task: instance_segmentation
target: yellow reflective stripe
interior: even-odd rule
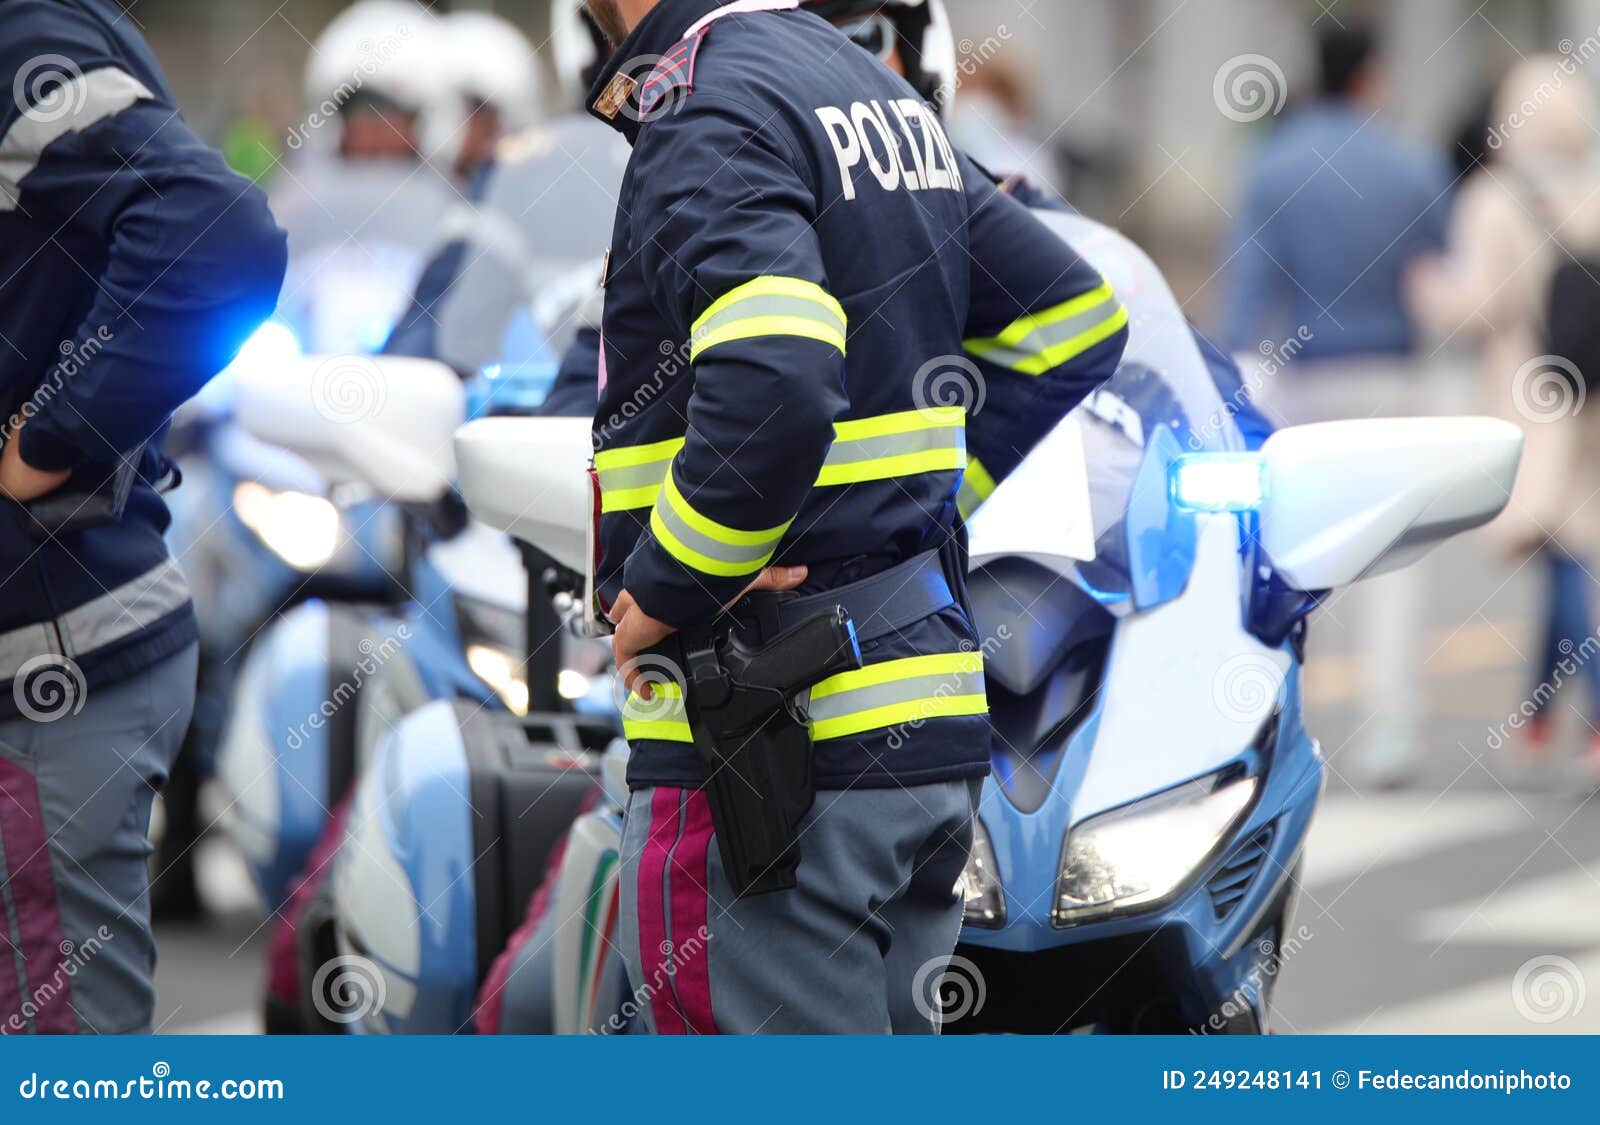
[[[594,458],[596,469],[603,473],[612,470],[672,460],[685,444],[686,438],[678,437],[640,446],[625,447],[607,450],[597,453]]]
[[[1013,323],[990,341],[983,341],[1006,347],[1016,347],[1037,329],[1051,326],[1095,307],[1115,297],[1109,282],[1104,282],[1099,286],[1062,304],[1039,313],[1026,316]]]
[[[814,702],[848,691],[852,691],[916,677],[939,675],[962,675],[983,671],[983,656],[981,652],[966,653],[939,654],[888,661],[838,675],[821,682],[811,690],[810,699]]]
[[[851,464],[825,465],[816,482],[818,488],[870,482],[939,471],[954,471],[962,468],[965,460],[964,448],[952,448],[896,456]]]
[[[766,336],[790,336],[814,339],[846,352],[848,319],[840,303],[820,286],[797,278],[760,277],[739,287],[714,302],[696,322],[691,331],[690,358],[695,362],[706,350],[734,341]]]
[[[975,456],[968,461],[962,483],[958,493],[958,508],[963,519],[969,519],[976,511],[995,491],[997,484],[989,472]]]
[[[624,736],[630,742],[641,740],[649,740],[692,744],[694,740],[691,729],[687,723],[667,720],[648,722],[632,722],[624,719]]]
[[[977,695],[933,697],[889,705],[871,710],[813,723],[810,731],[814,741],[823,741],[853,736],[898,725],[947,717],[980,716],[988,713],[986,695]]]
[[[691,361],[697,360],[704,352],[719,345],[750,338],[772,336],[788,336],[810,338],[837,348],[843,354],[846,350],[846,340],[844,335],[819,322],[800,317],[786,316],[767,316],[742,319],[699,339],[691,350]]]
[[[602,483],[602,500],[601,509],[603,514],[642,509],[653,507],[661,491],[661,485],[657,484],[637,488],[606,491]]]
[[[694,570],[717,577],[743,577],[760,571],[770,560],[793,519],[777,527],[759,531],[745,531],[725,526],[697,512],[683,497],[670,472],[651,516],[652,531],[665,550],[679,562]]]
[[[652,683],[652,699],[646,702],[636,693],[631,692],[623,707],[624,736],[630,741],[642,739],[673,742],[693,743],[693,735],[686,718],[681,687],[674,682]]]
[[[966,409],[961,406],[929,408],[867,418],[841,421],[835,424],[835,442],[846,442],[876,437],[881,437],[936,428],[949,428],[964,426]]]
[[[842,306],[821,286],[801,279],[772,276],[765,276],[739,286],[714,302],[696,322],[692,332],[697,331],[704,325],[737,303],[751,297],[790,297],[814,300],[842,320],[847,319]]]
[[[1051,309],[1019,319],[994,337],[965,341],[965,349],[972,354],[1029,375],[1043,374],[1110,337],[1128,323],[1127,310],[1117,302],[1109,282]]]
[[[958,471],[967,465],[963,406],[931,408],[838,422],[835,426],[835,441],[813,487],[832,487],[934,472]],[[610,450],[596,456],[604,513],[639,510],[656,504],[673,460],[685,443],[681,438],[645,446]]]
[[[1072,338],[1017,366],[1021,373],[1031,375],[1042,375],[1058,367],[1109,338],[1128,324],[1129,318],[1126,308],[1119,306],[1115,313],[1106,321]]]
[[[647,508],[654,504],[664,478],[673,460],[685,445],[685,439],[680,437],[644,445],[607,450],[596,454],[595,463],[601,491],[603,513]]]
[[[979,715],[987,712],[981,652],[930,655],[893,660],[830,678],[812,690],[809,701],[812,737],[818,741],[852,736],[887,727],[945,717]]]

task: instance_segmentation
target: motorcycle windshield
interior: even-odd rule
[[[1195,333],[1158,268],[1137,245],[1113,229],[1079,215],[1050,212],[1038,216],[1106,277],[1129,312],[1129,341],[1117,373],[1047,437],[969,521],[973,568],[1000,557],[1027,557],[1057,572],[1118,615],[1150,609],[1179,596],[1187,582],[1194,560],[1195,524],[1190,516],[1173,508],[1168,495],[1168,469],[1174,459],[1185,454],[1244,451],[1247,443],[1236,419],[1246,409],[1231,363]]]
[[[444,241],[458,251],[459,268],[447,292],[432,307],[437,356],[460,372],[490,374],[504,384],[516,382],[534,405],[542,399],[557,365],[582,325],[599,323],[600,283],[630,149],[611,127],[584,114],[560,118],[503,140],[478,201],[455,208],[446,221]]]
[[[438,245],[439,218],[459,197],[432,170],[409,161],[350,161],[318,156],[298,164],[280,180],[271,197],[271,210],[288,235],[289,263],[278,314],[295,332],[306,352],[318,354],[372,353],[380,349],[408,303],[428,257]]]

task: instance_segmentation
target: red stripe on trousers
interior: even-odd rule
[[[40,1034],[75,1034],[78,1029],[70,1001],[70,978],[58,971],[64,941],[37,783],[31,773],[14,763],[0,759],[0,837],[4,846],[10,893],[18,923],[26,981],[35,993],[48,983],[56,991],[38,1007],[33,1025]],[[7,1021],[14,1012],[20,1014],[20,996],[10,1004],[0,1004],[0,1017]]]
[[[648,991],[656,1033],[661,1034],[685,1034],[687,1030],[682,1014],[677,1010],[670,973],[669,952],[663,948],[667,940],[664,878],[669,854],[677,838],[681,790],[658,787],[653,791],[649,834],[640,860],[636,901],[638,920],[640,962],[647,978],[635,985]]]
[[[688,793],[684,830],[672,857],[670,879],[673,952],[676,969],[676,996],[692,1034],[717,1034],[712,1008],[709,966],[709,929],[708,856],[714,830],[707,796],[702,791]]]

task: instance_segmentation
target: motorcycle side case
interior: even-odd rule
[[[267,910],[280,908],[355,773],[355,723],[362,693],[380,663],[375,656],[396,623],[375,609],[313,601],[293,609],[267,629],[253,646],[239,679],[217,759],[216,776],[224,797],[223,825],[243,854]]]
[[[340,958],[350,959],[372,985],[355,1012],[364,1031],[400,1034],[454,1034],[470,1028],[480,984],[522,920],[555,849],[598,784],[598,750],[613,736],[610,726],[568,714],[515,717],[489,712],[467,701],[439,701],[413,712],[380,744],[372,769],[359,781],[347,836],[333,867],[332,900]]]

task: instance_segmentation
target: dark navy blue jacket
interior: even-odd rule
[[[20,438],[22,458],[37,469],[74,471],[59,497],[92,492],[137,451],[140,476],[116,521],[37,542],[33,518],[12,500],[0,499],[0,716],[18,713],[13,678],[46,662],[72,661],[88,687],[127,676],[193,641],[196,630],[185,581],[162,541],[169,515],[151,483],[162,475],[159,441],[171,412],[223,366],[275,303],[285,264],[285,244],[258,191],[194,136],[179,117],[156,61],[123,8],[106,0],[0,0],[0,157],[0,417],[0,424],[26,419]]]
[[[1033,403],[991,454],[1001,475],[1116,366],[1126,337],[1126,314],[1099,275],[950,146],[936,115],[905,83],[819,18],[780,0],[728,10],[712,0],[661,0],[619,49],[594,88],[591,107],[635,144],[620,203],[606,283],[602,383],[594,436],[602,499],[598,574],[604,602],[627,588],[645,611],[679,628],[710,622],[768,564],[807,564],[812,574],[802,594],[833,590],[949,544],[960,531],[957,497],[968,463],[967,416],[986,396]],[[983,774],[990,750],[979,636],[959,604],[865,646],[866,669],[819,684],[808,701],[820,786],[907,785]],[[670,687],[649,703],[631,700],[626,712],[634,784],[695,784],[700,776],[686,723]]]

